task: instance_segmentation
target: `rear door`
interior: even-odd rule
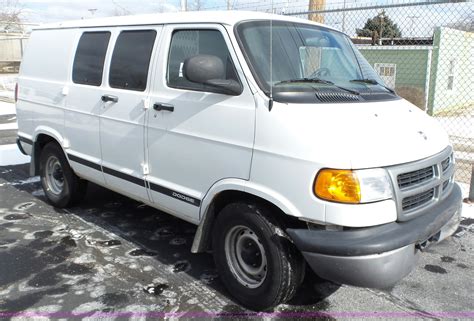
[[[103,103],[100,115],[100,136],[102,155],[102,167],[106,183],[110,188],[137,199],[148,201],[149,199],[144,180],[146,176],[144,135],[145,115],[145,103],[149,91],[151,63],[153,53],[162,27],[148,27],[132,28],[116,28],[116,38],[107,76],[109,86],[103,91],[101,96]]]
[[[154,84],[150,97],[150,107],[147,112],[147,136],[149,175],[149,189],[152,200],[157,206],[190,221],[198,222],[201,201],[212,185],[218,181],[227,178],[249,179],[250,168],[254,138],[255,114],[255,102],[239,64],[225,29],[219,25],[198,25],[169,25],[163,30],[162,47],[158,60]],[[199,54],[215,55],[222,60],[226,69],[226,79],[232,79],[241,83],[243,89],[241,95],[235,96],[217,93],[215,88],[187,81],[183,73],[183,64],[186,59]]]

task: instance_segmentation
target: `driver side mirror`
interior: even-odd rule
[[[240,83],[232,79],[225,79],[225,65],[219,57],[211,55],[196,55],[185,60],[183,68],[184,75],[189,81],[214,87],[217,92],[232,95],[240,95],[242,92],[242,87]]]

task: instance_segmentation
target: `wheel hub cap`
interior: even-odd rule
[[[267,265],[266,252],[257,235],[250,229],[244,226],[234,226],[227,234],[225,240],[225,250],[227,262],[229,267],[237,281],[243,285],[250,288],[255,288],[261,285],[265,280],[267,273]]]

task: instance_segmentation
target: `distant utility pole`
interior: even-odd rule
[[[409,16],[406,18],[410,19],[411,22],[410,27],[411,30],[410,31],[412,37],[414,37],[415,32],[414,29],[415,31],[414,25],[415,19],[417,19],[420,17],[418,16]]]
[[[385,15],[385,11],[382,11],[379,16],[380,22],[380,26],[379,41],[379,45],[382,45],[383,28],[383,26]]]
[[[346,11],[346,0],[344,0],[343,4],[342,19],[342,32],[345,32],[345,27]]]
[[[187,11],[187,0],[181,0],[181,11]]]
[[[227,10],[231,10],[231,0],[227,0]]]
[[[465,199],[465,202],[468,203],[474,203],[474,163],[472,166],[471,180],[470,185],[469,195],[467,199]]]
[[[313,13],[316,11],[321,11],[325,9],[326,0],[310,0],[309,3],[309,20],[321,23],[324,23],[324,16],[320,13]]]

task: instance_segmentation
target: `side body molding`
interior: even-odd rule
[[[266,187],[245,180],[230,178],[228,179],[224,179],[214,184],[207,193],[202,201],[200,213],[200,221],[194,239],[191,251],[193,253],[199,253],[207,250],[207,249],[212,231],[212,227],[215,216],[212,206],[213,206],[213,202],[219,194],[228,191],[234,191],[246,193],[263,199],[273,204],[282,210],[281,211],[292,216],[298,217],[302,216],[296,207],[287,199],[282,195]]]

